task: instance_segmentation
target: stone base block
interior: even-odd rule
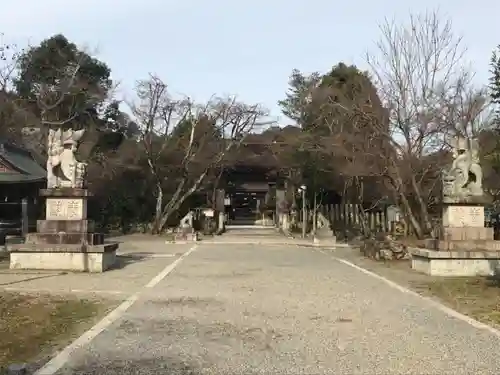
[[[198,233],[194,232],[182,233],[176,233],[174,237],[174,241],[178,242],[181,241],[185,241],[189,242],[198,241]]]
[[[73,233],[90,233],[95,231],[95,223],[91,220],[37,220],[37,232],[44,233],[58,233],[62,232]]]
[[[450,241],[487,240],[493,240],[494,236],[494,228],[476,227],[444,227],[443,230],[442,239]]]
[[[500,271],[500,251],[490,251],[486,252],[470,251],[437,251],[422,249],[410,249],[411,255],[412,269],[425,274],[433,276],[465,277],[486,276],[490,276],[497,275]]]
[[[60,252],[53,253],[45,252],[43,253],[12,253],[10,259],[10,269],[52,270],[98,273],[106,271],[114,265],[116,261],[116,253],[64,253]]]
[[[93,195],[87,189],[83,188],[78,188],[62,187],[60,188],[49,188],[40,190],[40,196],[47,197],[66,197],[64,198],[73,197],[90,197]]]
[[[313,240],[313,244],[316,246],[336,247],[336,237],[332,235],[333,236],[327,237],[320,237],[314,236]]]
[[[490,240],[465,240],[467,241],[453,240],[426,239],[425,242],[425,248],[441,251],[480,251],[478,252],[487,251],[500,251],[500,241]]]
[[[69,233],[62,232],[58,233],[29,233],[26,238],[26,244],[46,244],[61,245],[66,244],[71,245],[84,244],[93,246],[98,245],[102,245],[104,242],[104,234],[100,233]]]
[[[103,272],[113,267],[116,261],[116,251],[118,247],[117,242],[98,246],[89,246],[83,249],[79,246],[64,245],[56,246],[35,246],[21,245],[11,248],[10,261],[10,269],[52,270],[82,272],[98,273]]]

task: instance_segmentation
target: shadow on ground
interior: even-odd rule
[[[112,266],[111,270],[123,269],[124,268],[132,264],[138,263],[151,258],[150,256],[144,254],[134,253],[135,254],[117,255],[116,259],[116,263]]]
[[[22,283],[37,280],[49,278],[53,278],[58,276],[62,276],[67,274],[67,272],[62,272],[55,274],[41,275],[28,278],[19,280],[11,281],[3,283],[0,283],[0,286],[4,287],[8,286]]]
[[[124,361],[111,361],[103,363],[89,363],[82,367],[72,368],[70,373],[75,375],[106,374],[112,375],[115,374],[159,374],[182,375],[198,375],[203,373],[203,368],[195,363],[190,363],[180,358],[175,358],[164,357],[160,358]]]
[[[489,276],[485,278],[485,285],[489,287],[491,287],[500,288],[500,275],[496,275],[492,276]]]

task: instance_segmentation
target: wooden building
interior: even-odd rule
[[[4,140],[0,140],[0,232],[8,234],[18,234],[21,232],[23,213],[29,216],[29,226],[36,224],[40,206],[38,197],[38,193],[40,189],[45,187],[46,181],[46,170],[42,167],[40,162],[34,154],[28,150]]]

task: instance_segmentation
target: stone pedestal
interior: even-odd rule
[[[493,239],[493,228],[484,228],[484,206],[475,204],[448,204],[443,209],[443,224],[439,238],[425,240],[425,249],[412,249],[412,269],[434,276],[485,276],[497,274],[497,264],[500,264],[500,242]]]
[[[110,268],[114,265],[116,258],[117,243],[105,243],[103,234],[94,232],[94,221],[87,219],[87,203],[91,195],[86,189],[66,188],[42,189],[40,195],[46,198],[46,220],[37,220],[37,232],[28,234],[24,244],[11,246],[10,269],[44,269],[89,272],[102,272]]]
[[[321,244],[327,244],[335,247],[336,241],[336,237],[334,233],[331,228],[331,224],[328,218],[324,216],[321,212],[317,212],[316,223],[317,228],[314,234],[314,243]]]
[[[500,271],[500,251],[440,251],[424,249],[411,249],[412,261],[412,269],[433,276],[467,277],[486,276],[492,276],[497,275]]]
[[[443,217],[443,227],[448,228],[483,228],[485,216],[484,213],[484,206],[480,205],[451,204],[443,206],[442,219]]]

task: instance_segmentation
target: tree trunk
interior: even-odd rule
[[[160,182],[158,181],[156,185],[157,191],[156,203],[155,210],[155,215],[154,222],[152,228],[152,234],[159,234],[161,230],[159,225],[160,223],[162,211],[163,197],[163,190]]]
[[[180,184],[171,199],[163,209],[159,223],[159,232],[163,229],[167,221],[172,214],[183,204],[185,200],[189,197],[200,187],[204,180],[208,172],[208,169],[201,174],[188,191],[181,195],[182,189],[186,182],[185,178]]]
[[[412,210],[411,206],[402,189],[404,185],[402,180],[397,169],[395,169],[396,173],[396,179],[390,178],[391,183],[390,183],[394,193],[399,197],[399,200],[402,204],[407,217],[410,221],[410,223],[414,229],[416,235],[419,239],[423,239],[423,234],[422,229]]]
[[[182,203],[187,197],[182,200],[179,204],[177,204],[183,188],[186,182],[186,178],[184,178],[178,185],[176,190],[165,207],[161,207],[157,224],[157,231],[159,232],[162,230],[171,214],[177,209],[179,208]],[[168,216],[165,215],[166,212],[168,212]]]
[[[412,175],[411,180],[412,186],[420,208],[421,214],[421,216],[426,232],[425,234],[430,234],[434,231],[433,230],[432,224],[429,217],[427,204],[426,204],[422,198],[422,195],[419,187],[415,179],[415,175]]]
[[[422,239],[423,237],[423,232],[419,222],[418,221],[413,213],[409,202],[406,197],[403,193],[400,193],[399,195],[405,209],[406,214],[409,219],[411,224],[415,231],[417,238]]]
[[[314,193],[314,198],[313,202],[314,206],[313,211],[313,219],[312,217],[313,223],[313,233],[316,234],[317,226],[317,219],[316,221],[317,215],[317,196],[315,191]]]
[[[221,169],[221,170],[218,174],[214,183],[211,197],[212,203],[212,209],[216,210],[216,200],[217,190],[222,176],[223,170],[222,166]]]
[[[356,205],[355,204],[356,209],[355,216],[358,215],[360,222],[362,235],[368,239],[372,234],[370,226],[368,222],[368,217],[365,210],[363,205],[364,201],[364,183],[362,178],[355,177],[356,190],[358,194]]]

